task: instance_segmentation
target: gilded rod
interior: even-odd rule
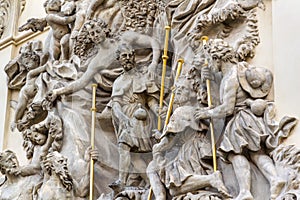
[[[93,151],[95,148],[95,131],[96,113],[96,94],[97,84],[92,84],[92,106],[91,110],[92,114],[91,131],[91,147]],[[91,157],[90,160],[90,191],[89,200],[93,200],[94,194],[94,161]]]
[[[172,111],[175,95],[175,89],[176,85],[175,85],[181,73],[183,62],[184,64],[184,60],[182,59],[178,59],[178,65],[176,74],[173,87],[172,92],[169,103],[168,108],[168,109],[165,121],[164,128],[165,129],[169,122],[169,121]]]
[[[165,36],[164,49],[164,53],[162,57],[163,61],[162,73],[161,84],[160,96],[159,107],[158,123],[157,127],[160,132],[160,129],[161,131],[162,121],[160,114],[162,110],[163,106],[164,91],[165,83],[166,69],[168,57],[167,54],[168,50],[169,34],[170,30],[170,26],[165,26]]]
[[[211,141],[211,146],[213,158],[213,167],[214,171],[217,171],[217,164],[216,153],[215,138],[214,129],[213,120],[211,117],[210,123]],[[211,83],[209,79],[207,79],[206,82],[207,90],[208,102],[208,106],[211,107],[212,107],[212,102],[211,87]],[[208,37],[206,36],[202,36],[201,39],[203,43],[203,47],[208,44],[207,43]],[[206,57],[205,60],[205,65],[208,66],[208,62]]]
[[[160,114],[162,110],[163,106],[164,91],[165,83],[166,69],[168,57],[167,52],[168,54],[168,52],[169,35],[171,27],[169,26],[165,26],[165,35],[164,48],[164,52],[162,57],[163,61],[162,71],[161,86],[160,93],[159,110],[158,121],[157,128],[160,132],[162,125],[162,120]],[[148,196],[147,200],[151,200],[153,195],[153,192],[152,187],[150,187]]]

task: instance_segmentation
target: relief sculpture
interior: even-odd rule
[[[44,4],[45,18],[30,18],[18,30],[45,31],[46,25],[50,27],[45,41],[30,41],[21,47],[18,55],[4,67],[8,78],[8,88],[16,94],[10,129],[22,135],[24,148],[28,161],[26,165],[19,166],[16,154],[11,150],[0,152],[0,167],[3,178],[0,184],[0,198],[4,200],[61,200],[65,199],[130,200],[228,200],[281,200],[300,199],[299,150],[293,145],[284,145],[284,140],[289,137],[297,123],[297,118],[287,116],[277,120],[272,92],[275,79],[269,68],[259,67],[259,63],[253,63],[252,59],[255,55],[255,49],[260,42],[258,9],[267,13],[263,0],[206,0],[165,0],[121,0],[46,0]],[[97,85],[94,102],[91,85]],[[91,118],[91,109],[95,114],[95,124]],[[95,129],[95,138],[90,132]],[[90,175],[90,169],[94,179]]]

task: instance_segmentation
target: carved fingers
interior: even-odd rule
[[[203,82],[206,80],[213,80],[214,78],[212,73],[209,67],[203,67],[201,70],[201,78]]]
[[[154,129],[153,131],[152,129],[152,137],[156,139],[156,140],[160,140],[162,134],[158,129]]]
[[[197,108],[194,114],[194,116],[197,120],[202,119],[206,119],[211,117],[209,112],[210,110],[210,108],[206,107],[204,108]]]
[[[97,161],[99,157],[99,153],[97,149],[92,149],[92,148],[90,145],[85,152],[84,159],[88,162],[90,159],[94,159],[92,160]]]

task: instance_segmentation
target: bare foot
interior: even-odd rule
[[[269,199],[274,200],[275,200],[281,192],[283,187],[284,187],[285,183],[285,181],[281,179],[278,179],[271,181],[271,189],[270,187],[271,198]]]
[[[234,199],[236,200],[254,200],[254,199],[250,191],[245,190],[241,190],[243,191],[240,191],[239,195]]]
[[[224,184],[222,179],[222,175],[221,175],[220,171],[217,171],[212,174],[213,176],[213,177],[210,181],[211,186],[217,189],[219,193],[223,195],[226,198],[231,198],[232,196],[228,193],[227,189]]]

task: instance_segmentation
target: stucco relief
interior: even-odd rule
[[[8,0],[1,0],[0,3],[0,38],[1,38],[4,32],[5,27],[7,26],[9,16],[10,12],[9,14],[11,7],[10,9],[11,4],[10,6],[10,1]]]
[[[298,174],[299,150],[293,146],[284,146],[283,142],[291,133],[298,120],[294,117],[276,118],[275,103],[268,97],[275,81],[272,72],[268,69],[249,64],[255,53],[255,49],[260,42],[257,10],[266,8],[262,0],[240,1],[207,0],[169,1],[147,0],[140,1],[130,0],[117,1],[113,0],[46,0],[44,4],[45,18],[30,18],[19,30],[43,31],[46,26],[51,26],[46,41],[30,41],[21,48],[18,56],[4,67],[8,77],[8,88],[20,91],[10,128],[23,136],[23,146],[28,159],[28,165],[20,166],[13,151],[5,150],[0,155],[0,171],[6,178],[0,188],[1,199],[88,199],[89,195],[93,195],[92,199],[144,200],[148,199],[217,200],[229,199],[242,200],[277,200],[300,199],[299,178]],[[22,191],[17,187],[25,187]]]

